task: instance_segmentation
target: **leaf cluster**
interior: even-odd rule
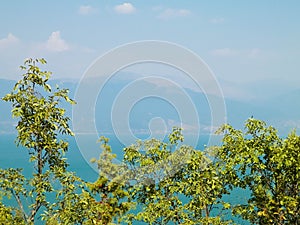
[[[229,125],[224,125],[219,131],[224,133],[223,144],[218,150],[219,166],[222,167],[222,173],[229,181],[234,180],[231,184],[232,187],[238,187],[250,189],[250,197],[247,204],[242,204],[235,207],[234,213],[240,215],[254,224],[300,224],[300,188],[299,184],[300,172],[300,137],[296,135],[295,131],[291,132],[285,140],[278,136],[276,129],[271,126],[266,126],[265,122],[251,118],[245,123],[245,132],[235,129]]]

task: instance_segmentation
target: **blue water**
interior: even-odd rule
[[[28,153],[26,148],[20,147],[16,147],[15,141],[16,135],[1,134],[0,137],[0,168],[7,168],[11,167],[16,168],[24,168],[22,173],[26,176],[30,176],[32,173],[32,165],[29,161]],[[98,175],[95,168],[95,165],[93,165],[88,161],[91,159],[85,159],[81,152],[90,148],[95,148],[96,140],[92,140],[90,136],[86,136],[87,143],[90,143],[91,143],[89,147],[87,144],[86,149],[81,149],[77,146],[75,138],[68,138],[67,140],[69,143],[69,150],[65,157],[68,159],[69,166],[69,170],[76,172],[76,174],[82,178],[87,181],[95,181]],[[117,159],[121,160],[123,155],[123,149],[125,146],[120,143],[116,137],[112,136],[108,136],[110,140],[109,144],[111,145],[113,152],[117,155]],[[225,197],[232,202],[240,202],[246,200],[246,193],[241,190],[235,190],[233,195]],[[195,148],[202,150],[208,141],[208,136],[202,136],[199,140],[198,146]],[[98,150],[94,151],[92,157],[98,158],[101,151],[100,147],[97,147]],[[248,224],[247,222],[240,220],[236,220],[237,223],[242,224]],[[147,136],[138,137],[142,139]],[[232,218],[229,214],[227,218]],[[38,225],[44,223],[38,222]]]

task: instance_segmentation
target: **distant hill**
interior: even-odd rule
[[[273,97],[263,102],[255,101],[240,101],[227,98],[225,100],[227,111],[227,121],[235,127],[242,128],[245,120],[252,116],[258,119],[264,120],[279,129],[280,133],[284,135],[293,128],[300,128],[300,100],[300,89],[282,95]],[[131,129],[135,132],[147,132],[149,121],[155,117],[159,117],[171,125],[180,123],[180,119],[175,107],[163,100],[158,98],[148,98],[139,102],[131,109],[129,122]],[[99,94],[97,103],[95,108],[96,116],[95,120],[98,130],[102,133],[113,133],[111,121],[111,111],[114,101],[122,89],[132,81],[132,79],[123,79],[121,80],[114,80],[105,86]],[[211,112],[205,94],[186,88],[185,90],[194,103],[197,110],[203,135],[209,131]],[[11,107],[9,103],[0,101],[0,133],[7,133],[14,132],[14,128],[16,121],[11,118]],[[66,88],[70,90],[70,96],[74,97],[78,82],[75,81],[53,80],[49,83],[54,87],[56,83],[62,88]],[[0,79],[0,96],[2,97],[11,91],[16,81]],[[158,91],[158,97],[162,93],[167,95],[169,90],[165,87],[160,87],[153,83],[146,85],[151,85]],[[69,116],[72,116],[72,109],[70,105],[63,104],[62,107],[66,108]],[[169,93],[180,100],[180,94],[176,97],[176,93]],[[132,97],[136,97],[140,94],[138,92]],[[120,115],[122,118],[126,115]]]

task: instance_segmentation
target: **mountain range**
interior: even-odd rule
[[[170,88],[145,80],[140,81],[139,88],[131,98],[137,98],[135,104],[128,109],[118,115],[113,115],[112,111],[115,106],[116,101],[134,80],[130,79],[115,79],[105,85],[99,93],[95,107],[95,125],[99,133],[110,134],[114,132],[112,120],[122,123],[126,120],[132,132],[137,135],[149,133],[149,125],[153,125],[160,129],[170,129],[175,125],[182,125],[184,129],[193,131],[195,124],[190,124],[180,121],[180,109],[185,99],[181,97],[186,94],[191,101],[195,109],[187,107],[186,111],[195,111],[198,117],[200,126],[200,134],[209,134],[216,128],[211,125],[212,114],[208,100],[209,98],[204,92],[198,92],[188,88],[183,88],[181,93],[174,91],[174,88]],[[263,120],[278,129],[280,134],[286,136],[291,129],[296,128],[300,129],[300,100],[300,88],[281,95],[272,97],[266,100],[235,100],[231,98],[224,98],[226,110],[226,122],[242,130],[245,120],[251,117]],[[11,118],[11,104],[0,100],[0,133],[15,133],[16,120]],[[70,97],[74,98],[79,82],[70,80],[51,80],[50,85],[58,84],[62,88],[66,88],[70,90]],[[5,94],[10,93],[16,81],[10,80],[0,79],[0,95],[2,98]],[[156,95],[143,97],[143,93],[146,88],[153,89]],[[72,117],[72,106],[63,103],[62,107],[66,108],[69,116]],[[172,102],[167,98],[178,99],[177,103]],[[129,114],[129,118],[125,117]],[[87,89],[87,95],[89,90]]]

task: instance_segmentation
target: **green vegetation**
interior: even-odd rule
[[[246,205],[239,205],[234,208],[234,213],[240,215],[254,224],[300,224],[300,136],[296,135],[295,131],[291,132],[286,139],[282,139],[277,135],[277,131],[272,127],[266,127],[266,123],[250,118],[245,125],[246,129],[244,133],[228,125],[223,126],[221,130],[225,133],[222,146],[218,148],[218,158],[222,160],[217,160],[222,176],[231,181],[229,186],[236,187],[249,188],[251,195]]]
[[[28,59],[21,68],[25,71],[23,79],[17,82],[12,92],[2,99],[12,103],[12,115],[18,119],[17,130],[17,144],[27,148],[33,171],[31,178],[22,175],[22,169],[0,169],[0,224],[32,224],[41,219],[47,224],[103,224],[143,222],[147,224],[234,224],[233,217],[240,217],[254,224],[300,224],[300,138],[293,130],[286,139],[280,138],[274,128],[266,126],[265,122],[250,118],[245,125],[245,131],[237,130],[229,125],[225,125],[219,129],[218,133],[223,135],[222,146],[212,146],[202,151],[196,150],[189,146],[183,145],[184,138],[180,128],[174,128],[167,142],[155,139],[137,142],[124,149],[123,164],[113,164],[114,155],[105,136],[99,139],[103,151],[98,159],[91,160],[97,164],[100,172],[96,182],[87,182],[69,170],[67,160],[63,156],[68,150],[68,143],[62,139],[63,135],[72,136],[73,134],[69,127],[69,119],[65,114],[65,110],[60,107],[60,102],[64,101],[75,104],[68,96],[68,90],[58,88],[54,91],[47,83],[51,73],[43,70],[38,65],[47,63],[44,59]],[[244,203],[235,203],[224,200],[237,188],[247,190],[250,199]],[[17,203],[9,205],[13,200]]]

